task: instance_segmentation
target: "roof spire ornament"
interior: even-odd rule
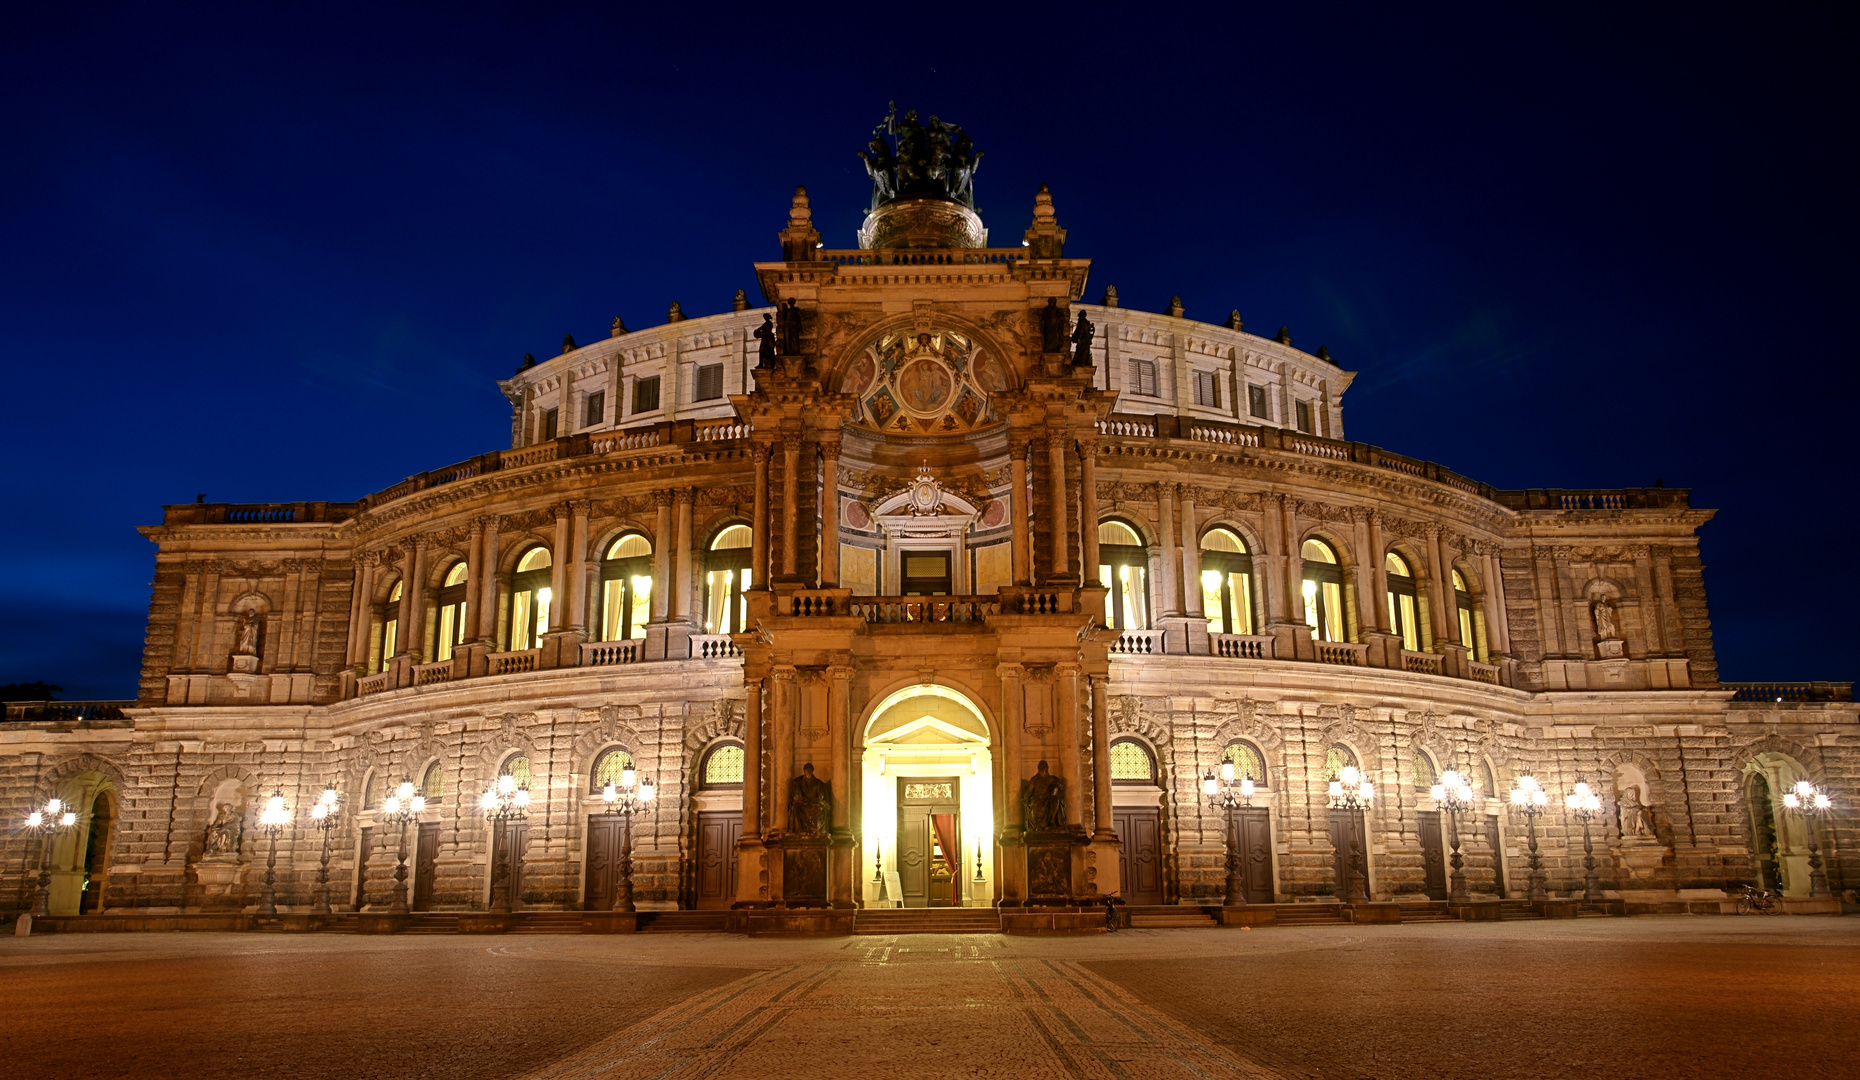
[[[811,223],[811,207],[805,186],[797,186],[791,202],[788,225],[779,235],[784,261],[791,262],[811,261],[815,259],[815,251],[821,246],[821,236]]]
[[[866,149],[858,152],[873,183],[870,209],[858,237],[862,249],[949,249],[986,247],[986,231],[974,209],[973,181],[981,156],[964,130],[933,115],[921,122],[915,110],[898,114],[894,101],[887,114],[872,130]]]
[[[616,316],[612,321],[610,332],[610,337],[618,337],[629,332],[620,316]]]
[[[1034,259],[1057,259],[1063,257],[1063,247],[1066,231],[1058,225],[1052,198],[1048,185],[1042,182],[1036,192],[1033,222],[1024,235],[1023,246],[1028,247],[1030,257]]]
[[[680,321],[684,321],[687,317],[683,312],[680,303],[676,301],[672,301],[669,306],[668,315],[668,323],[675,323]]]
[[[562,346],[562,353],[565,354],[575,351],[577,346],[572,334],[565,334]]]
[[[1181,297],[1178,295],[1173,297],[1166,311],[1167,315],[1178,318],[1183,317],[1185,310],[1182,303]]]
[[[1242,329],[1243,325],[1241,315],[1238,309],[1233,309],[1225,324],[1227,328],[1238,331]]]
[[[747,310],[750,306],[745,289],[737,289],[734,295],[732,303],[732,310],[739,312]]]
[[[1286,326],[1281,326],[1275,339],[1281,344],[1290,345],[1292,341],[1289,330]]]
[[[1117,308],[1119,305],[1119,297],[1114,285],[1107,285],[1104,295],[1100,302],[1100,306],[1111,308]]]

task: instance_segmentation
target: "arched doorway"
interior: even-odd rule
[[[81,857],[82,880],[79,885],[78,912],[82,914],[96,913],[102,909],[111,851],[116,803],[114,793],[107,788],[98,792],[92,802]]]
[[[917,685],[887,696],[872,712],[863,736],[863,890],[866,906],[991,906],[994,901],[994,783],[989,728],[979,709],[962,693],[936,685]]]

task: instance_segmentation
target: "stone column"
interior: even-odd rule
[[[1157,616],[1163,618],[1180,616],[1182,611],[1178,594],[1180,590],[1180,554],[1177,544],[1174,523],[1174,501],[1176,485],[1169,483],[1157,483],[1160,557],[1159,591]]]
[[[1082,579],[1087,586],[1097,584],[1100,561],[1098,534],[1098,506],[1095,475],[1095,438],[1088,436],[1078,442],[1081,483],[1081,503],[1080,512]]]
[[[482,568],[484,561],[482,550],[486,518],[474,518],[468,528],[466,559],[466,583],[465,622],[477,619],[483,601]],[[460,627],[461,640],[468,643],[475,637],[466,627]]]
[[[350,667],[365,664],[372,621],[370,617],[373,570],[372,553],[356,552],[353,557],[354,567],[354,591],[351,600],[348,649],[344,663]]]
[[[999,856],[996,860],[998,899],[1016,907],[1023,901],[1024,860],[1021,856],[1023,828],[1020,788],[1024,774],[1021,760],[1020,739],[1024,711],[1023,668],[1018,663],[997,665],[997,675],[1002,687],[1002,766],[996,775],[1000,787],[999,804],[1004,810],[999,826]]]
[[[762,737],[762,680],[758,679],[746,682],[743,794],[742,800],[743,821],[741,839],[747,841],[761,839],[763,797],[761,783],[763,742]]]
[[[1639,607],[1647,658],[1665,656],[1667,649],[1654,582],[1651,547],[1647,545],[1633,545],[1628,549],[1635,566],[1636,596]]]
[[[693,512],[694,488],[679,488],[674,494],[676,517],[676,578],[674,585],[672,616],[675,620],[691,621],[691,604],[693,593]]]
[[[796,723],[795,716],[798,701],[796,673],[794,667],[784,666],[774,670],[775,706],[771,715],[769,736],[773,744],[770,783],[770,829],[785,832],[788,825],[787,786],[794,772],[793,761]]]
[[[1393,633],[1388,601],[1388,587],[1385,544],[1382,534],[1382,519],[1379,513],[1370,512],[1366,519],[1367,550],[1363,560],[1370,565],[1370,589],[1372,594],[1368,601],[1375,611],[1374,626],[1382,632]]]
[[[751,448],[754,468],[752,526],[752,588],[763,589],[768,588],[769,510],[769,481],[768,472],[770,449],[766,443],[757,443]]]
[[[543,631],[552,632],[559,630],[566,624],[570,603],[568,595],[574,579],[572,573],[574,556],[573,543],[573,519],[569,504],[563,503],[555,506],[555,527],[552,545],[551,576],[552,601],[549,622]]]
[[[1027,490],[1027,459],[1029,444],[1010,431],[1010,516],[1012,524],[1012,569],[1014,584],[1023,586],[1031,584],[1032,546]]]
[[[402,590],[398,619],[396,654],[409,656],[413,663],[419,663],[423,633],[423,614],[424,584],[421,573],[423,546],[417,539],[405,543],[403,547],[402,578]]]
[[[1059,715],[1058,732],[1060,740],[1060,771],[1066,782],[1067,810],[1067,825],[1075,827],[1082,827],[1084,775],[1081,768],[1080,753],[1081,734],[1078,713],[1078,692],[1079,666],[1075,663],[1063,662],[1055,666],[1056,705]]]
[[[653,621],[663,623],[669,619],[672,587],[671,576],[672,556],[676,546],[673,531],[672,492],[668,490],[653,491],[656,513],[653,558],[653,592],[652,605]]]
[[[1117,839],[1113,825],[1110,747],[1111,742],[1108,727],[1108,688],[1105,676],[1091,676],[1088,683],[1092,716],[1094,801],[1094,840],[1103,841]]]
[[[828,738],[831,756],[831,783],[832,805],[830,832],[834,874],[829,889],[832,905],[837,908],[854,908],[855,885],[861,860],[858,847],[854,844],[849,815],[853,785],[853,771],[847,734],[849,694],[852,670],[849,666],[833,665],[827,671]]]
[[[1437,644],[1465,644],[1459,640],[1457,601],[1451,582],[1451,566],[1450,551],[1440,528],[1429,524],[1427,531],[1429,554],[1434,562],[1432,581],[1437,600],[1433,605],[1434,638]]]
[[[1678,612],[1672,562],[1672,548],[1668,546],[1653,547],[1655,577],[1663,639],[1667,644],[1669,656],[1683,659],[1686,655],[1683,629]],[[1495,566],[1499,562],[1497,549],[1492,552],[1491,561]],[[1505,645],[1502,651],[1510,653],[1507,630],[1504,639]],[[1499,593],[1501,606],[1500,616],[1503,617],[1503,593]]]
[[[590,500],[575,500],[570,503],[571,515],[570,545],[571,563],[565,574],[565,584],[569,593],[566,628],[582,632],[587,626],[587,579],[589,516],[592,504]]]
[[[1296,623],[1304,623],[1302,579],[1302,547],[1296,525],[1294,500],[1288,496],[1280,496],[1279,501],[1281,528],[1286,554],[1286,577],[1285,584],[1288,599],[1289,621]]]
[[[823,481],[820,493],[821,538],[820,543],[820,588],[838,588],[838,556],[839,506],[837,476],[838,470],[839,440],[835,438],[820,442],[823,467]]]
[[[1489,657],[1494,663],[1499,656],[1509,655],[1508,628],[1505,624],[1503,601],[1503,581],[1499,557],[1494,545],[1482,544],[1479,550],[1482,562],[1482,573],[1485,583],[1483,602],[1486,618]]]
[[[1069,534],[1066,485],[1065,456],[1066,437],[1061,432],[1049,432],[1047,436],[1048,449],[1051,521],[1054,532],[1052,538],[1052,576],[1058,578],[1066,575],[1068,567],[1068,550]]]
[[[475,610],[477,621],[476,639],[495,648],[499,602],[498,589],[498,566],[500,558],[499,517],[494,514],[484,517],[484,531],[481,543],[481,565],[469,568],[472,574],[480,579],[480,606]]]
[[[792,435],[783,437],[783,458],[784,466],[783,489],[783,548],[781,565],[784,578],[791,578],[797,573],[798,511],[798,476],[799,460],[802,441],[799,436]]]
[[[1288,621],[1290,607],[1285,588],[1288,578],[1285,567],[1286,541],[1283,534],[1283,522],[1280,506],[1284,496],[1266,495],[1261,499],[1262,515],[1262,552],[1255,557],[1255,564],[1264,593],[1262,600],[1267,626]]]
[[[1181,501],[1181,520],[1179,549],[1182,565],[1184,613],[1192,617],[1204,617],[1200,573],[1197,510],[1192,488],[1185,486],[1180,489]]]

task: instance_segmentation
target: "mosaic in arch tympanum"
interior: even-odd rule
[[[1008,389],[1006,373],[1001,361],[964,335],[950,331],[909,331],[885,335],[861,352],[848,369],[841,391],[856,398],[853,421],[863,427],[892,433],[916,435],[963,433],[1000,420],[989,403],[989,395]]]

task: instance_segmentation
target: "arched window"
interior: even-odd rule
[[[705,632],[711,634],[731,634],[743,631],[746,614],[746,593],[752,586],[750,563],[753,532],[747,525],[730,525],[714,537],[706,554],[705,575]]]
[[[1418,790],[1429,790],[1437,779],[1437,773],[1433,761],[1425,751],[1418,748],[1413,753],[1413,787]]]
[[[1341,569],[1336,554],[1328,544],[1321,540],[1309,539],[1302,544],[1302,587],[1305,621],[1312,628],[1314,639],[1329,642],[1347,641],[1343,602]]]
[[[1222,762],[1233,762],[1236,781],[1251,776],[1259,786],[1268,786],[1263,758],[1258,749],[1249,743],[1238,741],[1227,744],[1223,752]]]
[[[607,549],[601,567],[601,640],[610,641],[645,638],[645,624],[649,621],[652,583],[651,544],[642,534],[628,533],[616,539]]]
[[[1324,770],[1325,779],[1337,778],[1345,767],[1354,767],[1358,765],[1355,754],[1349,749],[1341,745],[1331,745],[1326,752]]]
[[[362,809],[374,809],[378,803],[381,795],[381,778],[379,770],[370,770],[364,781]]]
[[[1122,522],[1111,520],[1099,524],[1100,584],[1108,590],[1106,600],[1106,626],[1119,630],[1148,629],[1147,577],[1148,562],[1147,551],[1134,529]]]
[[[622,771],[634,768],[634,758],[629,750],[619,747],[613,747],[603,752],[596,760],[591,776],[591,791],[600,793],[609,784],[620,786]]]
[[[552,597],[551,575],[552,559],[550,550],[537,545],[524,553],[519,560],[512,582],[512,591],[509,647],[511,651],[522,651],[538,647],[542,636],[550,628]]]
[[[448,570],[437,598],[438,617],[436,622],[434,648],[431,654],[435,662],[453,659],[456,648],[464,642],[467,612],[466,594],[467,590],[468,566],[463,560]]]
[[[1479,763],[1485,791],[1489,797],[1498,797],[1500,790],[1496,782],[1494,772],[1489,761],[1481,757]]]
[[[1487,659],[1487,652],[1483,638],[1483,616],[1476,608],[1463,576],[1457,568],[1450,573],[1454,591],[1461,642],[1471,651],[1474,659],[1484,663]]]
[[[499,774],[512,776],[518,786],[528,788],[532,778],[530,759],[525,756],[518,755],[507,759],[500,768]]]
[[[428,766],[424,775],[421,787],[424,796],[430,803],[444,796],[444,769],[442,763],[435,761]]]
[[[1204,534],[1200,542],[1203,609],[1209,620],[1209,633],[1250,635],[1255,633],[1250,583],[1252,568],[1250,555],[1242,538],[1230,529],[1216,527]]]
[[[390,659],[395,655],[398,645],[398,617],[403,588],[402,582],[397,581],[390,591],[384,606],[382,626],[381,647],[376,668],[377,672],[385,670]]]
[[[740,788],[744,781],[745,757],[743,745],[733,743],[723,743],[712,748],[705,756],[701,772],[701,786],[706,789],[721,788]]]
[[[1385,566],[1387,581],[1387,601],[1389,609],[1391,630],[1402,639],[1402,647],[1410,651],[1421,651],[1419,624],[1419,603],[1415,580],[1405,560],[1393,551],[1385,554]]]
[[[1147,784],[1152,785],[1156,783],[1155,762],[1147,746],[1135,739],[1121,738],[1113,741],[1110,747],[1110,761],[1111,779],[1115,783]]]

